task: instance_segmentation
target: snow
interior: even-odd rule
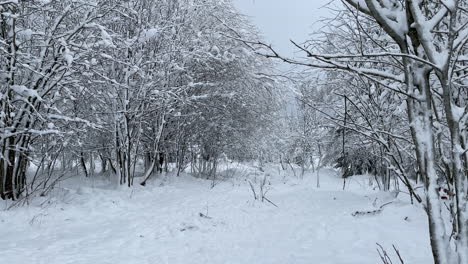
[[[93,125],[88,120],[82,119],[77,117],[73,118],[63,115],[55,114],[48,114],[48,117],[52,119],[63,120],[69,122],[80,122],[84,123],[89,126]]]
[[[143,37],[140,38],[140,42],[145,42],[149,40],[154,39],[160,36],[161,32],[162,31],[158,28],[151,28],[146,30],[142,33]]]
[[[42,0],[38,1],[43,5],[46,5],[51,3],[53,1],[51,0]]]
[[[35,33],[30,29],[27,29],[23,30],[17,33],[20,35],[20,36],[27,40],[31,40],[32,36]]]
[[[114,46],[113,41],[111,35],[106,31],[104,27],[100,27],[101,34],[101,38],[102,40],[98,42],[98,44],[104,46],[104,47],[108,47],[115,48],[115,44]]]
[[[66,47],[65,48],[63,55],[64,59],[66,62],[68,67],[70,67],[72,64],[74,60],[74,57],[72,52]]]
[[[8,0],[4,1],[0,1],[0,5],[3,5],[11,3],[12,4],[18,4],[18,0]]]
[[[456,4],[454,0],[441,0],[441,1],[445,7],[452,11],[455,10],[456,6]]]
[[[453,117],[455,121],[460,121],[462,119],[465,112],[465,107],[459,107],[452,103],[452,111]]]
[[[11,88],[14,92],[23,96],[37,98],[37,99],[42,100],[41,96],[38,94],[37,90],[31,89],[23,85],[12,85]]]
[[[407,263],[431,263],[431,256],[426,217],[423,209],[416,205],[410,205],[402,193],[396,200],[391,194],[375,191],[369,184],[371,177],[362,176],[348,179],[345,191],[341,190],[342,181],[334,170],[321,170],[321,189],[315,188],[315,173],[307,174],[303,180],[289,178],[291,173],[272,167],[263,173],[248,166],[239,166],[224,170],[223,175],[229,178],[220,182],[212,189],[210,181],[197,179],[185,174],[179,177],[171,175],[152,181],[145,187],[137,186],[130,188],[110,188],[109,182],[96,178],[72,178],[60,184],[52,195],[33,201],[31,205],[0,212],[0,254],[5,263],[15,264],[30,263],[126,263],[298,263],[353,263],[370,264],[380,263],[375,244],[380,243],[393,256],[391,249],[392,243],[398,248]],[[268,180],[268,198],[278,206],[254,201],[247,182],[251,181],[255,186],[265,174]],[[351,215],[357,211],[374,209],[390,201],[394,201],[385,207],[380,214],[355,217]]]

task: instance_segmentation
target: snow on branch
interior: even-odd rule
[[[48,117],[52,119],[60,120],[68,122],[78,122],[86,124],[88,126],[92,126],[92,123],[87,120],[83,119],[77,117],[73,118],[62,115],[54,114],[48,114]]]
[[[366,14],[369,15],[371,14],[371,12],[367,5],[365,0],[344,0],[349,4],[353,6],[353,7],[357,9],[361,12]]]

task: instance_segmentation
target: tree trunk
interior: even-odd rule
[[[449,264],[450,250],[444,222],[442,216],[442,207],[438,195],[437,186],[438,188],[437,180],[438,176],[436,172],[435,155],[435,147],[434,143],[432,109],[431,92],[429,84],[429,70],[423,70],[419,64],[407,61],[405,74],[407,89],[410,94],[419,94],[418,100],[410,97],[407,100],[408,106],[407,108],[411,131],[416,150],[416,153],[419,171],[425,184],[426,198],[426,212],[428,216],[430,239],[433,256],[436,264]]]
[[[27,158],[25,158],[25,153],[16,150],[16,145],[19,143],[14,141],[18,138],[14,137],[10,137],[3,140],[2,145],[2,151],[4,158],[0,159],[0,198],[5,199],[3,200],[9,199],[16,200],[24,189],[26,181]],[[20,136],[21,139],[25,136]]]
[[[464,169],[461,155],[462,155],[463,138],[460,133],[460,122],[459,117],[454,115],[454,107],[457,107],[453,101],[451,91],[449,80],[444,78],[440,78],[441,80],[443,91],[444,105],[449,131],[450,131],[451,149],[450,155],[452,178],[455,196],[455,204],[456,212],[455,217],[456,221],[456,242],[458,258],[458,263],[468,263],[468,221],[467,202],[468,198],[467,194],[468,190],[467,175]]]
[[[89,177],[88,171],[86,166],[85,157],[84,159],[84,154],[85,153],[81,152],[80,157],[80,163],[84,173],[85,173],[85,177]]]

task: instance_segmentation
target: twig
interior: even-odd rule
[[[279,208],[279,207],[267,198],[265,197],[263,197],[266,201],[278,208]]]
[[[249,183],[249,184],[254,196],[254,199],[257,200],[257,195],[255,191],[255,189],[252,184],[250,180]]]

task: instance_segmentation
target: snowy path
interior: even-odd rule
[[[66,202],[54,202],[42,209],[33,206],[0,213],[0,263],[19,264],[45,263],[50,264],[77,263],[150,263],[154,264],[165,263],[276,263],[280,264],[295,263],[361,263],[380,263],[376,249],[376,241],[390,250],[393,243],[399,248],[407,263],[431,263],[425,218],[422,210],[399,200],[386,207],[382,214],[374,216],[352,217],[351,212],[373,208],[372,203],[376,197],[379,205],[390,197],[386,194],[369,192],[365,195],[339,190],[340,184],[332,179],[326,187],[317,190],[311,181],[304,180],[301,184],[275,183],[268,196],[279,208],[266,203],[254,202],[248,186],[242,183],[234,187],[229,183],[223,183],[210,190],[208,182],[185,177],[172,182],[163,187],[136,188],[133,192],[127,189],[109,190],[98,188],[86,188],[71,192]],[[211,219],[200,217],[199,213],[207,214]]]

